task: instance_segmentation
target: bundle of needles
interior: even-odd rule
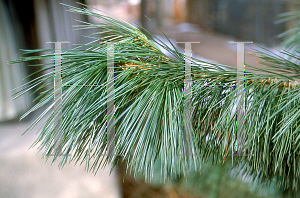
[[[245,71],[245,83],[243,84],[245,92],[245,114],[244,134],[246,155],[231,157],[235,152],[236,116],[237,86],[236,82],[237,74],[236,67],[210,63],[191,58],[192,78],[192,112],[191,119],[193,144],[189,145],[194,153],[193,155],[185,156],[184,125],[184,104],[185,55],[179,52],[172,43],[171,48],[146,30],[141,30],[119,19],[90,11],[90,7],[79,8],[65,5],[70,12],[97,17],[103,21],[97,25],[85,22],[77,28],[97,28],[97,33],[89,36],[94,41],[62,52],[62,77],[64,86],[62,96],[62,127],[61,144],[63,153],[72,153],[71,157],[55,155],[52,160],[61,158],[60,167],[68,161],[85,163],[88,170],[96,173],[100,166],[110,165],[111,170],[124,159],[127,163],[127,171],[142,172],[147,180],[151,180],[155,162],[160,158],[163,173],[166,179],[173,173],[180,175],[193,170],[201,171],[201,164],[212,159],[214,164],[231,163],[257,181],[268,183],[276,179],[278,186],[296,191],[299,184],[300,170],[299,150],[300,142],[300,115],[299,86],[295,80],[299,78],[300,64],[260,51],[255,54],[263,62],[268,61],[270,74],[261,74]],[[54,68],[53,64],[46,64],[40,72],[45,73],[25,84],[15,96],[15,99],[31,90],[35,92],[46,88],[35,100],[40,100],[23,117],[45,105],[50,105],[31,126],[28,130],[32,129],[45,115],[49,115],[33,145],[39,144],[39,149],[47,159],[54,151],[58,132],[55,127],[54,104],[54,89],[46,87],[53,84]],[[107,108],[107,42],[114,42],[114,81],[115,155],[105,155],[107,148],[106,112]],[[26,56],[9,64],[37,60],[54,60],[53,50],[22,50],[26,54],[47,51],[52,52],[46,55]],[[172,59],[162,52],[158,46],[168,51],[173,57]],[[76,85],[102,85],[100,86],[74,86]],[[291,52],[288,56],[295,56]]]

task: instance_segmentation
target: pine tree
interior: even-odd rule
[[[262,48],[253,55],[260,59],[262,63],[269,66],[268,74],[260,74],[244,70],[245,80],[246,112],[244,129],[245,141],[245,153],[251,155],[228,157],[236,152],[233,146],[236,142],[236,116],[235,112],[237,86],[236,85],[237,72],[236,67],[205,62],[194,58],[191,60],[193,84],[192,91],[193,97],[192,104],[193,108],[191,120],[193,144],[188,145],[196,155],[182,156],[186,151],[184,136],[184,97],[185,55],[179,52],[175,47],[171,48],[145,29],[141,30],[119,19],[90,11],[88,7],[80,8],[65,5],[70,12],[97,17],[103,21],[97,25],[84,22],[78,29],[96,28],[98,33],[87,36],[94,41],[62,52],[63,95],[58,98],[62,100],[62,128],[54,127],[57,122],[57,113],[52,109],[55,103],[53,87],[41,92],[35,100],[39,102],[25,114],[21,118],[41,107],[48,105],[47,109],[41,114],[28,130],[35,126],[46,114],[50,114],[33,146],[39,144],[39,149],[47,159],[54,153],[53,161],[61,158],[60,167],[69,161],[85,163],[88,171],[97,172],[101,165],[105,166],[110,165],[111,170],[122,161],[126,159],[128,171],[144,173],[147,180],[151,180],[155,163],[159,158],[165,179],[173,174],[184,175],[191,171],[200,171],[202,163],[212,160],[214,164],[231,163],[259,183],[270,183],[275,180],[278,186],[292,193],[298,192],[299,178],[300,114],[299,101],[300,89],[297,82],[300,72],[298,51],[282,51],[284,57]],[[114,85],[115,99],[115,155],[106,155],[108,141],[106,125],[107,95],[106,91],[107,81],[107,48],[109,42],[114,42],[115,81]],[[14,100],[30,90],[37,92],[53,84],[53,64],[46,65],[43,69],[29,76],[42,72],[46,72],[21,87]],[[10,64],[35,60],[54,60],[53,50],[39,49],[41,50],[23,50],[24,55],[47,51],[51,53],[45,55],[23,57],[18,60],[9,62]],[[63,153],[73,154],[61,156],[54,151],[58,142]],[[161,51],[158,45],[168,51],[174,58],[169,57]],[[290,40],[297,45],[299,36]],[[56,136],[62,132],[59,141]],[[78,85],[94,85],[92,86],[76,86]]]

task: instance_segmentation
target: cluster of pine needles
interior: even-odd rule
[[[192,78],[192,112],[191,119],[193,140],[192,149],[196,155],[186,156],[180,154],[185,153],[184,130],[184,99],[185,55],[179,52],[171,42],[172,48],[144,29],[135,27],[124,21],[106,15],[93,12],[87,7],[79,8],[65,5],[70,12],[97,17],[103,21],[98,24],[82,23],[77,29],[97,28],[97,33],[88,36],[93,41],[62,52],[62,78],[64,86],[62,96],[62,127],[56,131],[55,123],[53,78],[54,74],[53,63],[44,65],[43,69],[30,75],[29,78],[43,71],[40,76],[19,87],[14,100],[29,91],[37,92],[43,90],[34,101],[39,101],[22,118],[45,105],[49,106],[28,129],[32,129],[44,116],[48,116],[33,146],[38,144],[46,159],[54,152],[57,134],[62,130],[61,143],[63,153],[70,153],[72,157],[54,155],[53,160],[60,158],[60,166],[71,161],[85,163],[87,170],[95,172],[102,166],[110,165],[111,170],[126,158],[128,171],[144,173],[147,180],[152,180],[154,163],[160,159],[163,174],[166,179],[171,174],[184,175],[191,171],[201,171],[201,164],[211,159],[214,164],[231,163],[260,182],[269,182],[275,179],[280,187],[296,190],[299,185],[300,169],[299,151],[300,141],[300,107],[299,103],[300,89],[296,79],[299,79],[300,69],[298,52],[283,51],[290,59],[284,58],[264,48],[254,54],[265,64],[269,66],[268,75],[244,71],[245,77],[244,89],[245,93],[245,123],[244,127],[245,143],[245,155],[237,157],[228,157],[236,152],[233,146],[236,141],[236,114],[237,72],[236,67],[210,63],[191,58]],[[107,42],[114,42],[114,65],[115,142],[115,155],[105,156],[107,131],[106,126],[107,94],[106,90],[107,70]],[[40,52],[49,52],[49,54],[23,57],[18,60],[9,62],[10,64],[35,60],[54,60],[54,50],[44,49],[40,50],[23,50],[24,55]],[[171,54],[172,58],[163,53],[159,48],[163,48]],[[75,86],[77,85],[102,85],[100,86]]]

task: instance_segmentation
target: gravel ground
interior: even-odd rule
[[[94,174],[85,172],[84,165],[80,166],[78,165],[74,166],[74,163],[68,164],[61,170],[58,167],[58,162],[51,165],[50,158],[47,162],[43,159],[41,154],[37,154],[37,147],[27,150],[34,141],[37,136],[35,135],[40,125],[31,131],[22,136],[22,134],[32,122],[39,113],[36,113],[25,121],[13,121],[5,123],[0,123],[0,197],[7,198],[70,198],[89,197],[94,198],[98,197],[105,198],[120,198],[121,196],[120,183],[117,171],[114,171],[110,177],[107,169],[100,169],[95,177]]]

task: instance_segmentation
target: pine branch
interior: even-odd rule
[[[83,23],[78,29],[93,28],[99,30],[96,34],[88,36],[95,41],[63,52],[62,74],[64,87],[62,97],[63,101],[62,142],[63,153],[72,153],[71,161],[85,163],[88,170],[96,173],[100,166],[110,165],[111,170],[121,161],[126,159],[129,171],[145,173],[146,179],[151,180],[155,163],[159,158],[166,179],[172,173],[183,174],[200,169],[201,163],[211,159],[217,164],[223,163],[227,155],[234,153],[236,126],[236,117],[235,110],[237,89],[236,84],[237,72],[235,67],[204,62],[193,58],[191,62],[194,87],[192,88],[193,102],[192,124],[195,156],[179,156],[186,151],[183,138],[184,130],[184,98],[185,56],[159,40],[153,35],[147,36],[130,24],[91,11],[86,8],[78,8],[66,5],[70,12],[97,17],[103,21],[99,24]],[[234,158],[234,165],[238,167],[243,164],[249,173],[269,183],[275,177],[283,187],[292,187],[296,190],[299,183],[299,158],[300,132],[299,86],[290,82],[299,77],[299,63],[260,52],[258,58],[270,62],[269,75],[245,72],[246,120],[244,133],[246,148],[245,153],[250,155]],[[115,126],[116,130],[115,149],[117,156],[104,156],[107,147],[106,112],[107,47],[106,42],[115,42]],[[35,126],[46,114],[50,113],[33,146],[39,144],[39,151],[44,150],[44,156],[48,159],[55,149],[57,131],[53,126],[55,122],[53,87],[38,96],[39,102],[22,117],[23,118],[40,107],[48,105],[48,107],[28,130]],[[33,89],[37,91],[43,88],[51,82],[54,74],[53,66],[47,66],[39,72],[48,72],[19,88],[16,98]],[[27,62],[33,60],[53,60],[53,53],[45,55],[26,57],[9,63]],[[156,46],[161,46],[176,57],[176,59],[169,58]],[[62,156],[60,167],[68,161],[68,156]],[[23,52],[28,54],[47,50],[24,50]],[[102,86],[75,86],[81,84]],[[55,154],[53,161],[60,157]],[[298,58],[293,53],[286,54]]]

